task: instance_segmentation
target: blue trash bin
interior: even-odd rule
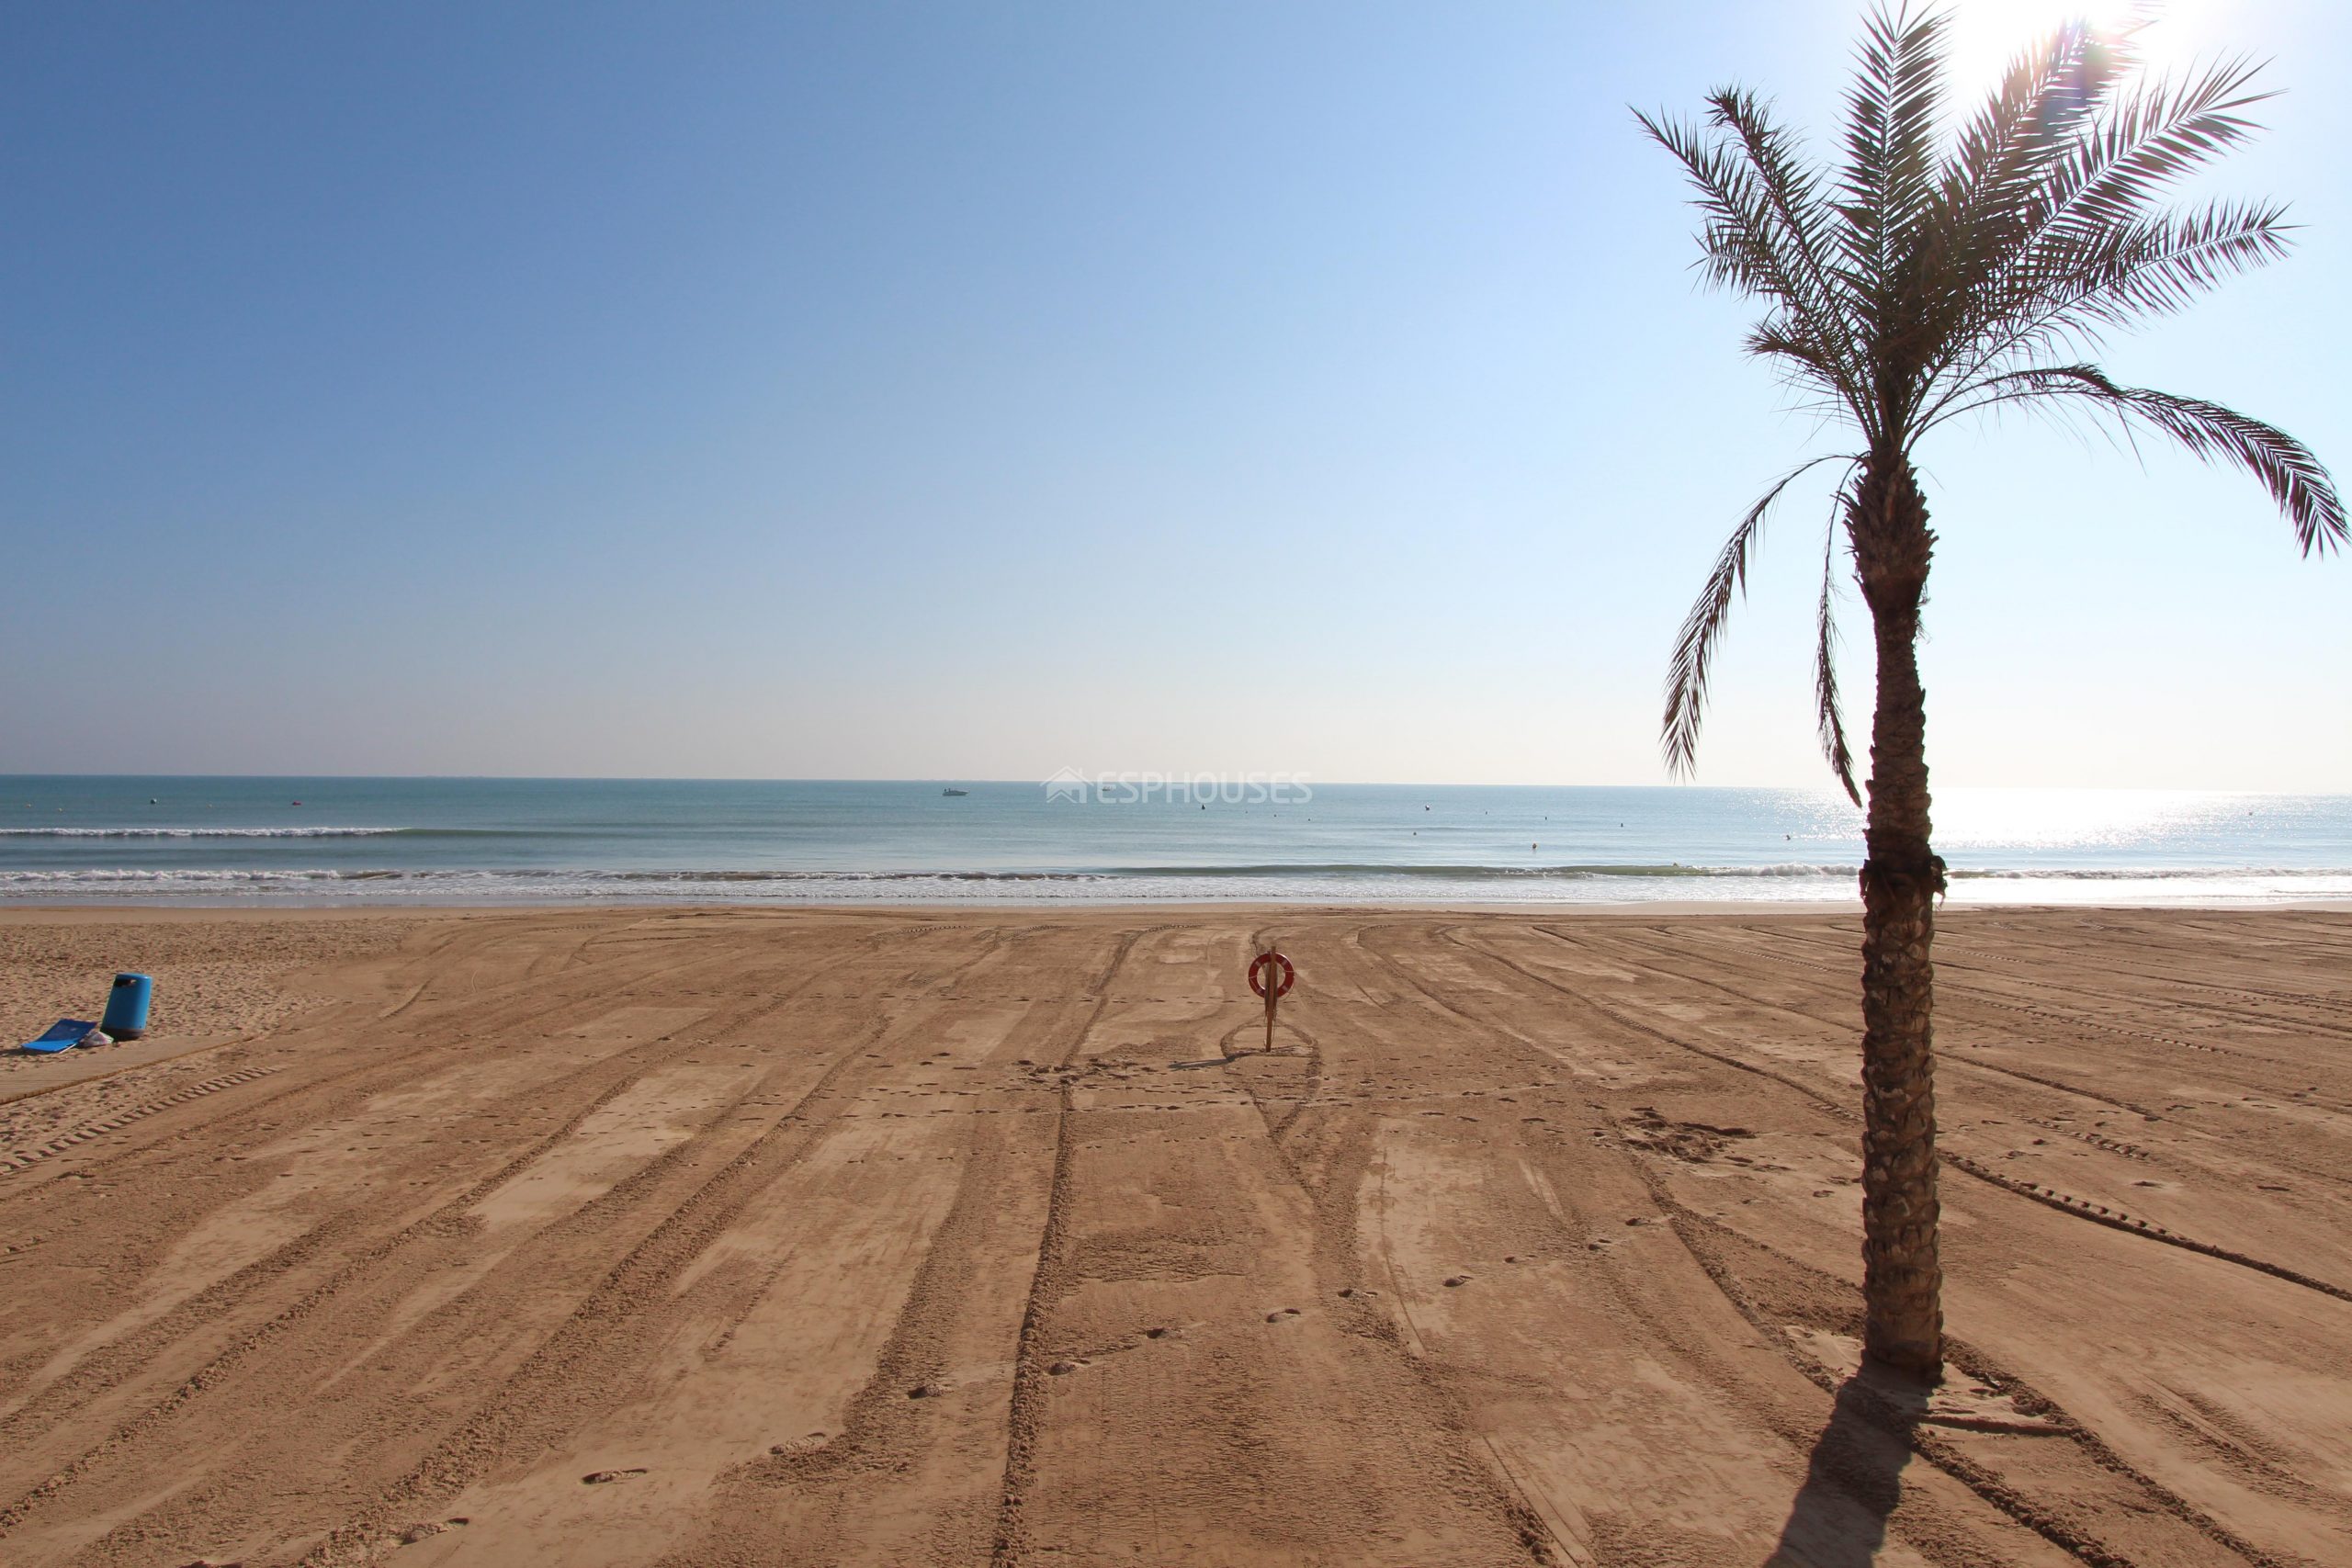
[[[100,1026],[104,1032],[114,1039],[123,1041],[139,1039],[145,1031],[151,1005],[153,983],[149,976],[133,973],[119,973],[115,976]]]

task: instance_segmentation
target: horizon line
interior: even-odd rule
[[[1041,788],[1046,779],[967,775],[912,776],[534,774],[521,773],[243,773],[96,772],[92,773],[0,772],[0,780],[121,779],[260,781],[475,782],[639,784],[1013,784]],[[1846,795],[1836,784],[1661,783],[1519,783],[1316,779],[1312,775],[1287,774],[1310,787],[1413,789],[1644,789],[1663,791],[1772,790],[1826,794],[1843,801]],[[1982,790],[2120,792],[2331,798],[2352,795],[2352,789],[2324,790],[2144,784],[1946,784],[1947,790]],[[1170,779],[1226,775],[1222,770],[1204,769],[1187,773],[1159,774]],[[1096,774],[1151,773],[1153,770],[1103,769]]]

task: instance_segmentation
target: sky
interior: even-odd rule
[[[1685,190],[1631,109],[1694,112],[1708,88],[1740,81],[1828,147],[1860,8],[1849,0],[1641,6],[1005,0],[978,5],[24,5],[0,10],[0,545],[15,611],[0,622],[0,771],[1039,779],[1057,770],[1277,771],[1325,781],[1660,784],[1659,687],[1676,629],[1727,531],[1763,486],[1827,439],[1737,347],[1753,307],[1698,288]],[[1943,784],[2352,791],[2352,559],[2305,560],[2258,485],[2181,456],[2012,421],[1939,436],[1923,455],[1938,549],[1923,648],[1931,762]],[[2118,378],[2220,399],[2290,429],[2352,479],[2352,393],[2346,390],[2352,19],[2329,0],[2182,0],[2150,38],[2165,61],[2229,47],[2270,59],[2265,135],[2210,186],[2291,202],[2297,254],[2107,349]],[[1818,785],[1807,664],[1828,491],[1792,491],[1726,646],[1697,781]],[[1959,76],[1980,92],[2007,45],[2060,7],[2030,0],[1959,0]],[[1848,692],[1867,701],[1867,613],[1848,595]]]

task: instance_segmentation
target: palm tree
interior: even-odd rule
[[[1877,665],[1862,892],[1865,1355],[1874,1364],[1932,1382],[1941,1376],[1942,1346],[1932,1070],[1932,930],[1945,868],[1931,844],[1923,703],[1915,648],[1935,538],[1914,461],[1922,438],[1952,421],[2014,405],[2166,435],[2201,458],[2238,465],[2264,482],[2308,556],[2346,543],[2346,513],[2324,466],[2285,432],[2213,402],[2118,383],[2086,359],[2107,330],[2173,311],[2225,278],[2285,254],[2284,209],[2267,202],[2162,206],[2167,189],[2250,136],[2256,66],[2224,60],[2169,82],[2142,73],[2132,27],[2106,34],[2079,23],[2061,27],[2018,56],[1987,102],[1945,136],[1941,112],[1948,17],[1905,3],[1868,15],[1847,107],[1842,161],[1820,167],[1756,95],[1734,87],[1713,93],[1700,123],[1639,117],[1697,187],[1702,276],[1764,306],[1745,342],[1854,446],[1785,474],[1751,507],[1730,537],[1679,634],[1667,684],[1663,749],[1677,773],[1692,766],[1710,672],[1769,511],[1801,472],[1838,465],[1816,626],[1815,713],[1827,764],[1859,806],[1835,674],[1834,584],[1841,539],[1872,624]]]

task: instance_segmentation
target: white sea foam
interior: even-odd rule
[[[0,827],[0,837],[36,839],[159,840],[195,839],[316,839],[388,837],[412,831],[398,828],[357,827]]]

